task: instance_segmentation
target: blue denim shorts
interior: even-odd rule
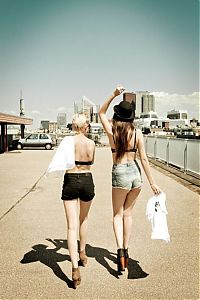
[[[142,183],[141,171],[137,161],[136,160],[121,164],[114,164],[112,168],[112,187],[115,188],[121,188],[131,190],[131,189],[141,187]]]

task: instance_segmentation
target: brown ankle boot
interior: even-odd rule
[[[129,258],[128,249],[124,249],[125,263],[125,268],[128,268],[128,262]]]
[[[79,268],[72,268],[72,278],[75,290],[77,286],[81,283],[81,279],[80,272]]]
[[[117,258],[118,272],[125,271],[125,260],[124,253],[124,249],[118,249],[117,252]]]
[[[85,267],[87,263],[87,259],[88,260],[86,255],[85,250],[81,250],[83,251],[79,251],[79,256],[81,265]]]

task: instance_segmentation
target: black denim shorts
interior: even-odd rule
[[[71,200],[79,198],[81,200],[86,202],[91,201],[94,197],[95,196],[93,178],[91,172],[86,172],[88,173],[65,173],[62,190],[62,194],[61,199],[64,200]]]

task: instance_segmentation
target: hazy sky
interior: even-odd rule
[[[199,85],[198,81],[199,55],[199,0],[194,0],[31,0],[0,0],[0,112],[19,114],[19,104],[20,88],[22,88],[26,115],[37,119],[48,119],[55,121],[58,112],[67,112],[69,120],[73,112],[73,101],[80,102],[83,95],[100,105],[108,95],[112,92],[116,85],[121,84],[131,91],[148,90],[156,94],[156,109],[160,115],[165,115],[166,111],[174,108],[187,109],[190,116],[198,116],[198,107]]]

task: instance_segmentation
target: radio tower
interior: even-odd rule
[[[22,89],[20,89],[20,115],[22,118],[25,114],[24,113],[24,99],[22,97]]]
[[[24,99],[22,97],[22,89],[20,89],[20,117],[23,117],[24,115]],[[21,131],[21,138],[24,138],[25,125],[23,124],[20,125]]]

